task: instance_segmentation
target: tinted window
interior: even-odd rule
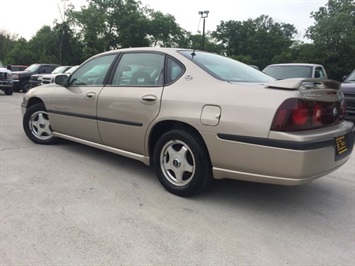
[[[316,67],[315,74],[315,78],[321,78],[325,77],[325,74],[322,68],[320,67]]]
[[[274,80],[273,78],[267,75],[252,67],[230,58],[210,53],[198,51],[194,52],[190,51],[181,51],[179,52],[188,58],[210,74],[215,77],[221,80],[235,82],[255,82],[260,83],[269,82]]]
[[[184,67],[178,62],[172,59],[173,58],[168,58],[167,63],[167,79],[166,83],[172,83],[182,75],[184,71]]]
[[[86,63],[78,68],[76,72],[72,76],[70,81],[70,85],[81,85],[79,86],[88,85],[103,85],[104,80],[108,70],[113,61],[116,56],[115,54],[111,55],[108,55],[95,58]]]
[[[282,65],[284,66],[269,66],[264,69],[263,72],[277,79],[298,78],[311,78],[312,76],[312,67],[310,66],[288,66]]]
[[[112,83],[113,85],[124,86],[152,86],[162,84],[160,77],[161,77],[164,65],[164,55],[160,54],[148,53],[126,53],[128,54],[123,54],[115,73]]]

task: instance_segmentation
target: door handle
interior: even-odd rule
[[[86,94],[85,97],[86,99],[93,100],[96,98],[96,93],[92,92],[90,92]]]
[[[157,97],[154,95],[146,95],[142,97],[142,99],[143,101],[152,102],[157,100]]]

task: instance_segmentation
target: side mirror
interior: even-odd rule
[[[347,77],[345,74],[342,78],[342,81],[344,81]]]
[[[69,85],[69,80],[68,75],[60,74],[62,75],[59,75],[55,76],[55,84],[60,85],[66,87]]]

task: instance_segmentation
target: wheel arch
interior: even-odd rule
[[[26,109],[27,109],[32,106],[36,104],[41,104],[45,105],[43,101],[42,100],[42,99],[35,97],[31,98],[28,100],[27,106],[26,104]]]
[[[207,146],[202,136],[198,130],[194,127],[187,123],[179,121],[171,120],[165,120],[167,121],[162,121],[158,123],[154,126],[150,132],[148,143],[148,152],[150,159],[150,165],[152,162],[152,157],[154,150],[155,147],[158,140],[162,135],[170,130],[177,129],[179,129],[187,131],[192,133],[201,140],[205,147],[208,153],[208,157],[210,158],[209,152],[207,148]]]

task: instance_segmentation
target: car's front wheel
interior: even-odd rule
[[[5,88],[4,91],[5,95],[12,95],[13,93],[13,88],[11,87],[7,88]]]
[[[32,106],[28,108],[23,118],[23,127],[26,134],[29,139],[31,139],[34,143],[41,144],[54,144],[57,140],[53,135],[53,133],[45,106],[40,103]]]
[[[163,134],[155,146],[153,157],[153,163],[156,174],[160,182],[166,190],[178,196],[187,197],[199,192],[209,184],[212,178],[210,160],[207,149],[203,141],[197,134],[192,131],[187,131],[179,129],[175,129]]]

